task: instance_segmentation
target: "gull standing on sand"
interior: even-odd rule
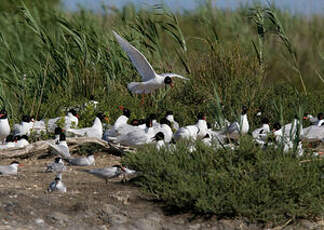
[[[142,82],[132,82],[127,85],[128,89],[133,93],[138,94],[147,94],[151,93],[155,90],[169,84],[173,88],[173,83],[172,78],[175,77],[185,80],[189,80],[189,79],[180,75],[173,73],[169,73],[157,74],[147,60],[145,56],[123,38],[113,31],[113,33],[117,40],[119,44],[127,54],[133,64],[141,76],[142,78]]]
[[[87,170],[83,170],[83,171],[98,177],[101,178],[105,179],[107,185],[108,183],[108,179],[114,178],[117,177],[122,174],[126,172],[125,167],[124,167],[120,165],[115,165],[111,167],[101,168],[99,168]]]

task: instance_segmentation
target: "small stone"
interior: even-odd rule
[[[153,219],[139,218],[141,219],[136,220],[134,224],[138,229],[145,230],[153,230],[151,229],[157,230],[162,229],[161,224],[157,221]]]
[[[130,196],[127,192],[123,192],[119,191],[115,193],[110,195],[109,196],[114,199],[120,202],[125,205],[129,204],[129,200]]]
[[[180,225],[185,224],[185,220],[182,218],[178,218],[172,222],[176,223],[174,224],[182,224]]]
[[[109,216],[109,222],[112,226],[117,225],[119,225],[127,222],[128,220],[129,219],[125,216],[116,214],[114,215]]]
[[[131,230],[129,229],[133,230],[137,230],[137,228],[136,228],[132,225],[126,223],[124,224],[111,226],[109,229],[110,230]]]
[[[192,230],[197,230],[201,229],[201,224],[197,223],[198,224],[189,225],[189,229]]]
[[[316,224],[308,220],[301,220],[300,223],[300,225],[306,229],[314,229],[316,225]]]
[[[69,222],[69,217],[66,215],[62,213],[56,212],[53,213],[47,216],[51,221],[60,225],[66,225],[64,224]]]
[[[116,206],[109,204],[104,204],[103,207],[103,211],[107,213],[109,215],[113,214],[118,213],[118,208]]]
[[[227,220],[221,220],[218,222],[218,226],[217,227],[221,230],[231,230],[235,229],[235,223],[233,221]]]
[[[37,218],[35,221],[35,223],[40,225],[44,224],[44,220],[40,218]]]
[[[99,230],[108,230],[107,226],[103,225],[99,227]]]

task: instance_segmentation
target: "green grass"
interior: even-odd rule
[[[182,124],[194,121],[196,111],[206,110],[210,119],[215,119],[215,94],[225,106],[224,112],[227,118],[234,119],[242,104],[248,105],[250,109],[249,115],[253,116],[258,107],[265,107],[272,121],[278,120],[279,116],[273,104],[283,104],[284,121],[290,121],[301,106],[307,112],[316,113],[323,110],[323,103],[317,103],[323,100],[323,83],[320,77],[324,71],[322,53],[324,19],[318,15],[308,18],[286,14],[274,9],[255,9],[241,8],[233,12],[222,11],[204,4],[195,11],[175,15],[157,5],[155,9],[135,11],[134,7],[128,6],[120,10],[115,9],[114,13],[99,15],[83,10],[73,13],[67,13],[53,9],[45,4],[42,8],[22,5],[17,7],[14,12],[0,12],[0,103],[7,108],[11,117],[16,122],[23,113],[33,114],[40,118],[56,116],[63,107],[81,104],[93,93],[100,101],[99,109],[108,112],[113,120],[119,115],[115,107],[121,104],[128,106],[139,117],[151,112],[161,113],[167,108],[179,111],[176,116]],[[159,90],[146,102],[153,106],[140,106],[140,98],[130,94],[125,86],[128,82],[141,79],[134,68],[113,37],[111,30],[117,31],[145,54],[157,72],[171,71],[179,73],[190,78],[190,82],[177,81],[175,89]]]

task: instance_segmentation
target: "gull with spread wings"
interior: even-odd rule
[[[145,56],[127,41],[116,33],[114,30],[113,33],[117,40],[119,44],[127,54],[133,64],[141,76],[142,78],[142,82],[133,82],[129,83],[127,87],[132,93],[139,94],[147,94],[151,93],[155,90],[164,86],[165,85],[169,85],[173,88],[173,83],[172,78],[175,77],[185,80],[189,80],[189,79],[180,75],[173,73],[169,73],[157,74],[147,60]]]

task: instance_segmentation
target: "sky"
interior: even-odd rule
[[[163,3],[171,9],[177,11],[190,10],[195,9],[199,3],[204,0],[62,0],[64,8],[72,11],[77,10],[79,5],[95,11],[100,10],[102,3],[113,6],[121,7],[130,2],[134,3],[135,6],[140,8],[143,7],[148,8],[154,4]],[[324,0],[271,0],[275,5],[284,10],[289,11],[293,13],[299,13],[307,15],[316,14],[324,14]],[[256,0],[213,0],[214,4],[218,7],[228,9],[234,9],[241,5],[239,4],[252,3]],[[259,2],[267,3],[267,0],[259,0]]]

